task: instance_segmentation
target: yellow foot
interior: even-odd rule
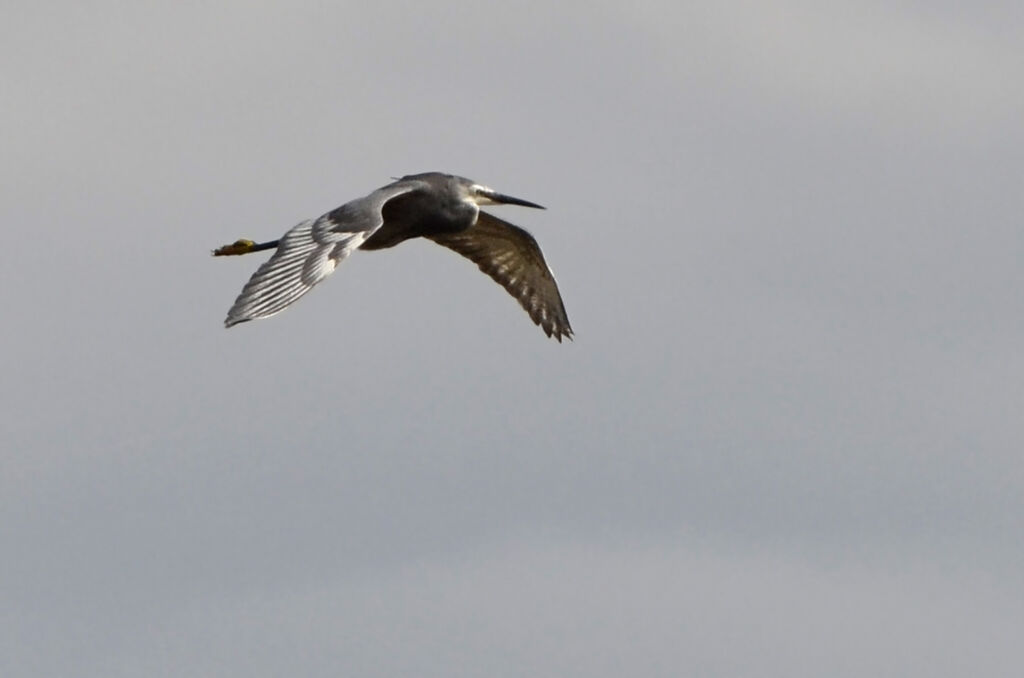
[[[240,255],[251,252],[256,243],[254,241],[246,239],[240,239],[231,244],[222,246],[213,251],[213,256]]]

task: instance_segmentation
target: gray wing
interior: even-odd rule
[[[285,309],[331,273],[342,260],[361,245],[382,225],[382,206],[390,199],[422,187],[419,182],[402,182],[383,187],[365,197],[354,200],[314,220],[307,220],[290,229],[281,239],[276,252],[251,277],[227,314],[224,326],[229,327],[242,322],[268,317]]]
[[[431,240],[456,252],[476,263],[480,269],[505,288],[525,309],[533,321],[541,327],[548,337],[554,336],[560,343],[563,337],[572,338],[573,334],[554,276],[546,263],[536,240],[526,231],[481,210],[474,226],[459,233],[428,236]]]

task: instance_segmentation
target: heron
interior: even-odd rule
[[[573,333],[556,282],[535,238],[525,230],[479,209],[481,205],[516,205],[545,210],[541,205],[497,192],[491,188],[464,177],[437,172],[408,175],[318,217],[298,223],[277,240],[259,243],[243,238],[213,251],[214,256],[240,255],[272,249],[277,251],[251,276],[225,317],[226,328],[243,322],[269,317],[283,311],[332,273],[353,251],[387,249],[412,238],[424,237],[467,258],[508,291],[548,337],[572,339]]]

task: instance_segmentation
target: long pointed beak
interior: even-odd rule
[[[495,192],[487,193],[487,197],[491,199],[495,203],[508,204],[540,209],[546,209],[546,208],[538,204],[518,198]]]

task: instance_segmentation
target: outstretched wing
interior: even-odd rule
[[[290,229],[281,239],[276,252],[251,277],[229,311],[225,321],[226,328],[250,320],[268,317],[285,309],[331,273],[341,261],[357,248],[382,225],[382,207],[391,198],[422,188],[420,183],[404,182],[383,187],[365,197],[354,200],[314,220],[307,220]]]
[[[525,309],[533,321],[543,329],[547,336],[552,336],[561,342],[563,336],[572,339],[573,333],[554,276],[546,263],[536,240],[526,231],[481,210],[475,225],[462,232],[427,236],[435,242],[451,249],[477,264],[480,269],[505,288]]]

